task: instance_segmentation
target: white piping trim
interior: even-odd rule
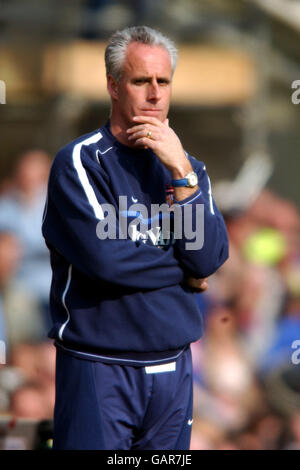
[[[96,157],[97,161],[99,164],[100,165],[101,165],[99,157],[98,152],[100,153],[99,149],[97,149],[96,152]]]
[[[210,179],[209,177],[207,173],[207,175],[209,187],[208,193],[209,195],[210,209],[210,211],[214,216],[215,214],[213,205],[212,192]]]
[[[69,268],[68,272],[68,276],[66,286],[62,296],[62,302],[65,309],[67,313],[67,318],[66,322],[62,325],[59,331],[58,335],[61,340],[63,340],[63,332],[68,323],[70,319],[70,314],[68,308],[66,304],[66,297],[68,290],[70,286],[72,275],[72,265],[70,265]]]
[[[84,352],[78,351],[68,348],[65,347],[59,344],[58,346],[67,351],[73,352],[78,354],[87,356],[96,357],[100,359],[104,359],[115,360],[125,362],[132,362],[144,364],[149,363],[157,363],[162,362],[168,360],[177,359],[184,351],[184,349],[177,354],[176,356],[171,356],[173,357],[157,360],[143,361],[132,359],[124,359],[116,357],[103,356],[90,353],[86,353]]]
[[[47,189],[47,194],[45,204],[44,213],[42,221],[42,225],[44,223],[47,215],[48,207],[48,191]]]
[[[82,185],[88,200],[94,211],[96,218],[100,220],[104,220],[104,214],[100,204],[97,199],[94,191],[89,181],[85,170],[82,164],[81,157],[81,149],[83,145],[89,145],[98,142],[102,137],[102,135],[99,131],[98,133],[90,137],[75,145],[73,151],[72,157],[74,166],[78,174],[79,179]]]
[[[179,203],[177,202],[180,206],[183,206],[192,202],[198,198],[202,193],[202,192],[201,190],[199,194],[198,194],[192,199],[182,204],[181,205],[179,201]]]

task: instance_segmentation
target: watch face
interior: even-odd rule
[[[196,174],[194,172],[190,174],[188,179],[189,183],[190,186],[192,187],[196,186],[198,182],[198,178]]]

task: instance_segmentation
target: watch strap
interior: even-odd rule
[[[175,187],[184,187],[188,186],[188,180],[187,178],[184,178],[180,179],[172,179],[172,186]]]

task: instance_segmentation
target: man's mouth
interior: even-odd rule
[[[149,108],[145,109],[142,109],[142,112],[145,113],[157,113],[161,112],[161,110],[156,108]]]

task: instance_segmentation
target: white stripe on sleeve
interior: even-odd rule
[[[104,214],[102,208],[97,199],[94,191],[89,181],[85,170],[82,164],[81,157],[81,149],[83,145],[89,145],[98,142],[102,137],[102,135],[99,131],[98,133],[86,139],[79,143],[74,146],[73,155],[73,163],[88,200],[94,211],[96,218],[100,220],[104,220]]]

